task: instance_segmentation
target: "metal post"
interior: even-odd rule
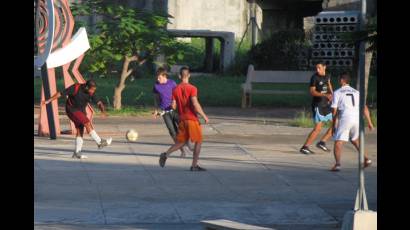
[[[366,45],[365,41],[360,41],[359,54],[359,63],[358,70],[360,98],[360,110],[359,117],[360,121],[359,125],[360,129],[359,142],[360,140],[359,159],[359,187],[357,195],[356,200],[355,210],[367,210],[368,208],[365,192],[363,162],[364,164],[364,133],[365,129],[364,124],[364,116],[363,118],[365,103],[365,51],[365,45]],[[365,29],[366,21],[366,0],[362,0],[360,24],[361,31]]]

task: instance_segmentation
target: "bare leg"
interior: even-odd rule
[[[83,137],[84,131],[84,127],[80,127],[82,128],[77,128],[77,138],[79,135],[82,139]]]
[[[87,131],[94,141],[95,141],[99,148],[101,148],[105,146],[107,146],[111,144],[112,138],[106,139],[108,140],[103,140],[97,133],[93,128],[91,124],[91,122],[89,122],[85,124],[84,125]]]
[[[311,145],[316,138],[320,132],[322,128],[322,122],[318,122],[320,123],[316,123],[314,128],[308,136],[308,137],[304,145],[304,146],[308,146]]]
[[[186,156],[186,152],[184,146],[180,148],[181,153],[181,157],[185,157]],[[174,141],[175,144],[179,143],[178,142],[176,138],[177,137],[172,137]]]
[[[340,165],[341,161],[341,155],[343,143],[343,141],[337,140],[336,142],[335,140],[334,147],[334,155],[336,163],[336,165]]]
[[[355,139],[357,140],[352,140],[351,142],[355,147],[358,152],[360,151],[360,144],[359,139]],[[369,158],[368,157],[367,151],[364,151],[364,158],[366,162]]]
[[[93,129],[93,127],[92,127],[90,122],[89,122],[85,124],[84,125],[85,129],[86,128],[87,133],[90,133]]]
[[[195,144],[193,156],[192,167],[196,167],[198,165],[198,161],[201,148],[201,143],[195,142]]]
[[[332,126],[330,126],[326,133],[322,138],[321,141],[323,142],[327,142],[325,141],[329,140],[332,135]]]
[[[178,150],[184,146],[185,144],[185,142],[178,142],[176,143],[172,146],[165,152],[167,157],[169,157],[171,153],[172,153]]]

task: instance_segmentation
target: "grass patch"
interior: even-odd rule
[[[290,126],[307,128],[309,127],[313,127],[314,125],[314,123],[311,114],[305,111],[301,111],[303,112],[299,112],[293,120],[289,122],[289,124]]]
[[[128,107],[123,107],[123,108],[119,110],[115,110],[111,108],[107,108],[107,111],[106,111],[109,116],[146,116],[151,114],[152,110],[147,108]],[[96,110],[97,114],[100,114],[100,112]]]
[[[289,124],[290,126],[307,128],[312,128],[314,127],[314,123],[312,118],[312,114],[309,112],[304,111],[297,113],[297,114],[293,120],[289,122]],[[370,111],[371,119],[373,123],[374,127],[377,127],[377,110],[375,109],[371,109]],[[325,124],[324,122],[324,127],[328,128],[329,126],[330,128],[330,122],[326,122]],[[365,124],[366,128],[368,124],[365,118]]]
[[[242,75],[214,75],[212,76],[197,76],[191,78],[191,83],[197,87],[199,91],[198,97],[203,106],[240,107],[241,103],[242,93],[241,84],[245,82],[246,77]],[[254,84],[254,89],[279,89],[306,90],[306,95],[252,95],[252,105],[255,107],[267,107],[271,108],[280,107],[285,107],[302,108],[310,105],[312,99],[308,92],[308,84]],[[152,90],[155,80],[152,76],[152,78],[137,78],[133,81],[127,80],[125,88],[122,95],[123,98],[122,103],[124,107],[140,107],[144,108],[153,106],[154,102]],[[102,98],[105,103],[112,106],[114,88],[118,80],[117,76],[111,76],[103,78],[94,78],[98,84],[97,95]],[[371,108],[377,109],[377,77],[370,77],[369,84],[368,103]],[[34,102],[38,104],[40,102],[41,78],[34,78]],[[64,89],[63,79],[59,77],[57,81],[57,86],[59,90]],[[332,77],[333,87],[338,89],[336,78]],[[174,76],[170,77],[178,83],[181,81]],[[60,97],[59,103],[64,103],[65,99]]]
[[[376,126],[377,128],[377,109],[369,109],[370,111],[370,115],[372,122],[375,128]],[[367,120],[366,122],[366,127],[367,125]]]

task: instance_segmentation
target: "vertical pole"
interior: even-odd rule
[[[365,52],[366,52],[365,48],[366,42],[364,41],[360,41],[359,54],[359,65],[358,71],[360,91],[360,103],[359,124],[360,130],[359,139],[360,143],[359,156],[359,188],[358,193],[359,197],[357,198],[355,210],[367,210],[367,202],[365,193],[364,180],[364,170],[363,166],[364,160],[364,144],[365,146],[364,139],[364,107],[366,102],[365,99]],[[366,20],[366,0],[361,0],[360,28],[361,30],[365,30]],[[356,207],[358,203],[359,207]]]
[[[50,139],[56,139],[56,130],[54,118],[54,113],[52,104],[51,102],[46,105],[47,117],[49,127],[49,131]],[[42,80],[44,91],[44,97],[47,101],[51,96],[50,89],[50,85],[48,80],[48,76],[47,65],[45,62],[41,68],[41,72]]]

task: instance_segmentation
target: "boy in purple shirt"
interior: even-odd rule
[[[177,85],[174,80],[168,78],[167,72],[164,68],[160,67],[156,72],[156,76],[157,80],[153,88],[153,92],[155,96],[155,107],[157,108],[154,112],[154,117],[157,118],[162,114],[165,123],[170,135],[173,139],[176,144],[176,138],[178,130],[178,124],[179,120],[178,117],[178,113],[172,109],[172,94],[173,90]],[[186,155],[187,150],[185,146],[180,149],[182,158]]]

